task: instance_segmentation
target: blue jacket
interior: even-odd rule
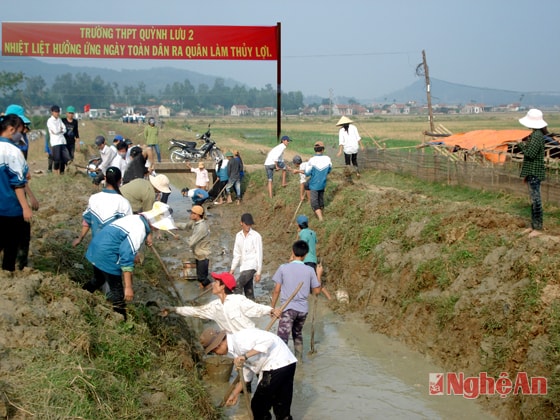
[[[228,168],[227,170],[228,165],[227,164],[225,165],[222,163],[219,170],[216,172],[216,176],[221,180],[219,181],[228,181],[229,177],[228,176]]]
[[[88,202],[88,207],[84,212],[82,217],[91,229],[92,237],[104,227],[116,220],[127,215],[133,214],[129,201],[114,190],[104,189],[102,191],[91,196]]]
[[[309,189],[315,191],[321,191],[325,189],[328,175],[331,171],[332,167],[331,159],[327,156],[321,154],[317,154],[310,158],[307,164],[305,171],[305,176],[310,176],[309,183]]]
[[[134,268],[134,259],[139,249],[146,237],[151,231],[147,221],[142,215],[136,214],[123,217],[111,223],[99,231],[92,239],[86,253],[86,258],[96,267],[103,272],[114,275],[120,275],[126,271],[132,272]]]
[[[21,150],[9,139],[4,137],[0,137],[0,216],[15,217],[23,215],[23,210],[15,193],[15,189],[20,188],[24,188],[27,182],[28,166]]]
[[[209,194],[206,190],[198,188],[197,188],[193,190],[193,196],[191,199],[194,205],[200,205],[209,198]]]

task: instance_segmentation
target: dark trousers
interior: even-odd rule
[[[541,194],[540,190],[541,180],[535,176],[530,175],[526,177],[526,179],[528,185],[530,198],[532,203],[531,212],[531,225],[534,230],[543,230],[543,212]]]
[[[322,210],[324,207],[324,190],[310,190],[310,204],[313,210],[313,211],[318,210]]]
[[[358,172],[357,153],[352,154],[348,154],[344,153],[345,163],[345,165],[349,165],[352,164],[356,169]]]
[[[307,313],[297,311],[293,309],[288,309],[283,312],[279,321],[277,334],[287,345],[291,334],[294,344],[294,348],[303,346],[303,339],[302,332],[305,321],[306,321]]]
[[[31,235],[31,224],[24,221],[22,228],[22,234],[18,248],[17,255],[17,261],[19,270],[21,270],[28,265],[28,258],[29,250]]]
[[[92,293],[99,289],[106,281],[109,286],[109,292],[107,295],[107,299],[112,302],[114,311],[123,315],[126,321],[127,318],[126,311],[126,306],[124,298],[124,290],[122,276],[107,273],[94,266],[93,268],[94,272],[94,278],[92,279],[83,286],[84,289]]]
[[[196,259],[196,268],[197,278],[201,285],[205,287],[206,286],[210,284],[210,280],[208,279],[209,271],[209,261],[208,259],[200,260]]]
[[[65,144],[61,145],[58,145],[51,148],[53,160],[53,170],[59,170],[61,174],[64,172],[67,162],[71,160],[68,150]]]
[[[272,407],[276,420],[291,420],[292,418],[290,413],[293,394],[293,384],[296,367],[296,363],[277,369],[263,372],[263,376],[256,390],[251,402],[251,409],[255,420],[267,420],[272,419],[270,410]]]
[[[237,280],[237,285],[235,289],[235,294],[244,294],[248,298],[255,301],[253,280],[256,270],[246,270],[241,272]]]
[[[75,155],[75,140],[71,140],[70,142],[67,138],[67,143],[66,145],[70,159],[71,160],[73,160]]]
[[[23,218],[23,216],[17,216],[13,217],[7,216],[0,216],[0,242],[0,251],[3,251],[2,269],[8,271],[15,271],[16,261],[19,245],[20,247],[20,240],[25,234],[26,225],[30,225]]]
[[[160,201],[163,203],[167,204],[169,197],[171,193],[161,193],[161,196]]]

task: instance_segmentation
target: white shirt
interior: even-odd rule
[[[100,154],[102,161],[98,168],[103,172],[104,175],[108,167],[110,167],[112,162],[115,157],[115,152],[112,147],[110,147],[105,144],[102,150],[100,150]]]
[[[343,126],[339,129],[339,146],[342,145],[343,147],[343,152],[347,154],[351,154],[358,153],[359,147],[359,142],[361,138],[356,127],[352,124],[350,124],[347,133]]]
[[[256,274],[260,275],[262,270],[263,256],[262,236],[251,228],[246,236],[242,230],[237,233],[235,239],[231,269],[230,271],[234,271],[239,264],[240,271],[252,270],[256,270]]]
[[[243,375],[246,382],[252,381],[253,374],[259,375],[259,382],[262,378],[262,372],[279,369],[297,362],[297,358],[292,353],[282,339],[275,334],[270,332],[258,329],[246,329],[235,333],[227,335],[228,352],[235,357],[239,357],[251,350],[259,351],[259,353],[247,359],[244,365],[243,371]]]
[[[50,139],[50,143],[51,147],[67,144],[64,135],[66,131],[66,127],[60,118],[56,118],[52,115],[47,121],[47,127],[49,131]]]
[[[283,161],[283,153],[286,148],[286,146],[282,141],[281,143],[277,145],[272,149],[269,152],[264,163],[265,166],[275,165],[275,162]]]
[[[176,307],[175,312],[183,316],[192,316],[204,319],[210,319],[215,321],[220,329],[230,333],[237,332],[249,328],[255,328],[255,324],[250,318],[260,317],[271,313],[272,307],[256,303],[242,295],[238,294],[227,295],[223,304],[219,298],[212,301],[205,305],[198,307]]]
[[[127,165],[127,160],[117,153],[113,159],[112,160],[108,167],[112,167],[111,166],[119,168],[121,172],[121,176],[125,176],[124,175]]]
[[[303,173],[300,173],[300,183],[303,184],[307,181],[307,176],[305,175],[305,171],[307,167],[307,162],[302,162],[299,167],[299,170],[303,171]]]

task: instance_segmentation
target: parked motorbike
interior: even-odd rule
[[[219,160],[224,158],[222,151],[217,147],[215,142],[211,138],[210,124],[208,126],[208,130],[198,138],[204,142],[200,148],[197,148],[197,142],[184,140],[171,139],[169,148],[170,154],[170,158],[172,162],[179,163],[187,161],[191,162],[195,162],[206,159]]]

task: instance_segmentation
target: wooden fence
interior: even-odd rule
[[[505,192],[521,196],[528,196],[527,186],[519,175],[521,167],[521,159],[509,157],[504,164],[494,164],[480,158],[474,159],[466,155],[447,153],[432,149],[405,148],[401,149],[375,149],[371,148],[359,153],[359,163],[362,168],[374,169],[409,175],[432,182],[442,182],[451,185],[459,185],[499,192]],[[548,169],[547,178],[541,185],[542,201],[560,205],[560,171],[556,162],[547,162]]]

